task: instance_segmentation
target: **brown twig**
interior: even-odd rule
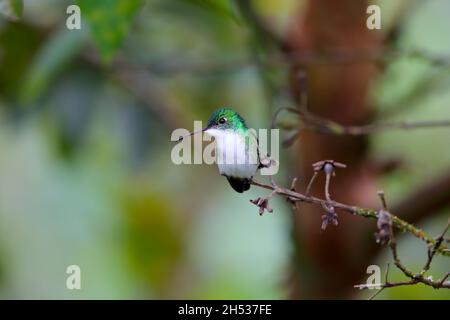
[[[277,194],[281,196],[287,197],[293,201],[302,202],[323,206],[329,203],[335,208],[347,213],[358,216],[371,219],[378,219],[378,211],[373,209],[364,208],[333,201],[335,200],[330,201],[290,190],[279,186],[275,186],[253,179],[250,184],[269,190],[275,191],[273,195]],[[403,232],[407,232],[420,239],[428,244],[434,245],[437,241],[429,236],[422,230],[410,224],[396,216],[391,214],[392,223],[394,227]],[[442,243],[437,250],[438,253],[446,256],[450,256],[450,252],[446,244]]]
[[[390,237],[390,246],[394,261],[397,268],[402,271],[403,274],[409,278],[410,280],[394,282],[390,282],[388,278],[389,266],[386,273],[385,283],[379,284],[363,284],[353,286],[359,289],[369,289],[376,288],[381,289],[368,299],[372,299],[380,293],[385,288],[395,287],[409,285],[413,285],[420,283],[430,286],[436,289],[445,288],[450,289],[450,282],[446,281],[450,275],[450,271],[441,279],[437,280],[433,280],[432,277],[426,277],[425,274],[429,269],[438,247],[440,247],[446,233],[450,227],[450,218],[441,235],[437,239],[431,250],[428,254],[427,262],[419,273],[415,273],[405,266],[401,261],[398,255],[397,246],[394,231],[391,224]],[[383,206],[387,209],[385,205],[385,200]]]
[[[437,250],[443,242],[445,234],[446,234],[450,227],[450,219],[449,219],[446,226],[441,234],[436,240],[435,244],[431,247],[431,250],[429,250],[427,262],[422,269],[423,270],[419,273],[422,275],[424,274],[430,269],[431,263],[435,255]]]
[[[407,281],[387,282],[379,284],[358,284],[353,287],[361,290],[378,288],[379,290],[372,296],[368,299],[370,300],[372,299],[381,292],[384,288],[388,288],[402,286],[413,285],[418,283],[418,281],[414,280],[405,280]]]
[[[259,212],[261,216],[265,210],[272,212],[273,210],[269,204],[270,199],[277,194],[285,197],[291,203],[304,202],[322,206],[327,211],[327,215],[322,216],[323,221],[322,226],[322,230],[329,223],[337,224],[335,208],[351,214],[373,219],[378,219],[377,225],[379,229],[378,240],[383,231],[383,235],[388,237],[390,247],[395,265],[410,280],[390,282],[388,278],[389,272],[389,265],[387,270],[384,283],[380,284],[365,284],[355,285],[354,287],[360,289],[367,289],[376,288],[381,289],[369,298],[373,299],[385,288],[410,285],[421,283],[436,289],[445,288],[450,289],[450,282],[447,280],[450,275],[448,272],[442,279],[434,280],[430,277],[424,275],[429,269],[437,252],[445,256],[450,256],[450,252],[444,240],[446,232],[450,229],[450,218],[443,232],[435,239],[431,238],[422,230],[406,222],[389,212],[384,192],[380,191],[378,192],[382,205],[382,209],[378,211],[344,204],[332,200],[329,193],[329,178],[325,192],[325,199],[316,198],[307,194],[303,194],[295,191],[295,178],[293,181],[290,189],[288,189],[278,186],[271,176],[271,183],[268,184],[254,180],[250,181],[252,185],[272,190],[270,194],[265,197],[255,199],[250,201],[259,207]],[[399,258],[394,230],[394,227],[403,232],[408,232],[427,243],[431,249],[429,249],[427,262],[419,273],[415,273],[403,264]],[[322,170],[330,177],[334,171],[329,167],[338,164],[342,167],[346,165],[330,160],[326,160],[314,164],[314,172],[317,176],[318,172]]]
[[[337,135],[353,135],[351,136],[367,135],[375,133],[382,132],[389,130],[406,130],[419,129],[442,128],[450,128],[450,119],[442,120],[418,121],[409,121],[386,123],[378,123],[359,126],[348,126],[342,125],[334,121],[316,116],[305,110],[290,108],[283,108],[285,110],[298,114],[301,125],[298,130],[294,127],[284,126],[284,129],[296,129],[297,134],[301,129],[307,129],[323,133]]]
[[[424,275],[429,268],[430,265],[437,250],[437,246],[440,246],[441,241],[437,240],[433,245],[434,249],[433,250],[434,252],[432,256],[430,253],[426,264],[419,273],[414,273],[403,264],[399,258],[398,253],[396,241],[393,229],[392,229],[390,244],[391,251],[393,256],[394,262],[398,269],[402,271],[404,275],[411,279],[409,281],[416,283],[421,283],[425,284],[434,288],[450,288],[450,283],[445,281],[439,280],[434,280],[430,277],[425,277]],[[450,224],[450,219],[449,222],[445,228],[443,234],[437,239],[442,239],[444,235],[448,229]]]
[[[312,186],[318,175],[319,174],[318,171],[314,171],[313,175],[308,184],[306,190],[305,195],[308,196],[310,195],[310,193]]]
[[[186,60],[182,57],[174,55],[166,59],[153,61],[139,67],[153,73],[160,75],[171,76],[181,74],[188,74],[207,75],[217,73],[241,72],[244,67],[251,67],[259,63],[269,67],[280,67],[293,64],[305,66],[335,64],[343,64],[361,61],[388,61],[401,56],[407,56],[429,62],[430,65],[441,68],[450,67],[450,55],[434,56],[428,53],[415,50],[408,51],[404,50],[395,49],[393,50],[381,50],[377,52],[368,52],[364,51],[351,53],[338,51],[320,54],[316,52],[291,53],[287,52],[283,54],[277,53],[266,54],[259,61],[251,57],[242,57],[231,60],[221,59],[212,59]],[[269,26],[265,35],[276,42],[285,43]]]

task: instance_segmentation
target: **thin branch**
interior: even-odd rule
[[[391,232],[390,248],[393,256],[394,262],[398,269],[402,271],[404,275],[410,278],[410,282],[419,283],[419,282],[437,289],[438,288],[450,288],[450,282],[446,282],[444,276],[443,280],[438,280],[434,281],[431,277],[425,277],[424,274],[428,270],[438,246],[442,243],[442,239],[444,235],[448,229],[450,224],[450,219],[449,222],[445,228],[441,236],[434,242],[433,246],[437,248],[432,250],[434,251],[433,255],[430,254],[428,260],[426,264],[419,273],[415,273],[405,266],[401,261],[398,254],[397,246],[395,236],[393,229]]]
[[[334,121],[311,114],[310,111],[291,108],[284,108],[284,109],[299,115],[299,119],[302,124],[301,129],[305,128],[322,133],[337,135],[353,135],[351,136],[367,135],[384,131],[393,130],[408,130],[419,129],[442,128],[450,128],[450,119],[441,120],[419,121],[409,121],[386,123],[377,123],[359,126],[348,126],[342,125]],[[289,129],[289,126],[284,128]]]
[[[389,266],[388,267],[385,278],[385,283],[381,284],[363,284],[353,286],[359,289],[369,289],[376,288],[381,289],[368,299],[372,299],[377,295],[385,288],[409,285],[420,283],[430,286],[436,289],[445,288],[450,289],[450,282],[446,282],[447,278],[449,277],[450,273],[447,273],[442,279],[434,281],[431,276],[426,278],[424,275],[429,269],[438,247],[440,246],[446,233],[450,227],[450,218],[441,235],[437,239],[431,250],[428,254],[428,258],[426,264],[418,274],[414,273],[402,263],[398,255],[397,246],[394,231],[391,224],[390,237],[390,247],[396,267],[402,271],[402,273],[410,279],[405,281],[394,282],[390,282],[388,278]]]
[[[450,55],[437,56],[433,56],[428,53],[422,52],[415,50],[407,50],[396,49],[392,50],[381,50],[377,52],[366,52],[364,51],[351,53],[338,51],[325,53],[310,52],[294,53],[287,52],[283,54],[277,53],[270,53],[263,56],[258,60],[251,57],[241,57],[233,59],[212,59],[186,60],[184,56],[180,56],[174,55],[168,58],[153,61],[137,66],[156,74],[169,76],[181,74],[194,74],[205,75],[217,73],[230,72],[240,72],[243,68],[261,64],[270,67],[279,67],[288,66],[292,64],[305,66],[318,65],[346,64],[361,61],[388,61],[401,56],[406,56],[416,58],[427,62],[432,66],[441,68],[450,67]],[[275,32],[270,31],[265,33],[268,37],[276,42],[282,41]],[[437,79],[431,83],[436,84],[439,79]],[[428,86],[428,82],[424,82],[423,85]],[[116,58],[115,64],[119,63]]]
[[[368,300],[372,300],[382,292],[385,288],[386,287],[382,287],[382,288],[376,291],[373,295],[368,298]],[[358,288],[361,289],[363,288]]]
[[[445,234],[446,234],[450,227],[450,219],[449,219],[446,226],[440,236],[437,238],[435,243],[429,253],[427,261],[425,265],[422,269],[421,273],[422,275],[426,273],[430,268],[432,261],[435,255],[437,250],[443,242]]]
[[[306,129],[328,134],[339,135],[345,135],[358,136],[365,135],[392,130],[408,130],[419,129],[442,128],[450,128],[450,119],[422,121],[408,121],[385,123],[375,123],[358,126],[348,126],[340,124],[332,120],[318,116],[310,112],[308,108],[306,85],[306,77],[304,73],[301,74],[301,96],[299,108],[290,108],[284,107],[277,110],[272,119],[272,128],[274,128],[278,117],[281,111],[285,110],[289,112],[299,115],[299,124],[279,126],[284,129],[294,129],[295,131],[284,144],[292,144],[299,136],[301,130]]]
[[[378,195],[380,199],[382,204],[382,208],[385,210],[388,210],[387,204],[387,200],[386,202],[384,191],[380,191],[382,190],[378,191]]]
[[[377,288],[380,288],[380,289],[375,292],[375,294],[371,295],[368,299],[368,300],[372,300],[382,292],[386,287],[387,286],[381,286],[381,288],[378,284]],[[388,262],[385,277],[385,284],[388,283],[389,283],[389,277],[390,265]],[[384,208],[386,208],[384,198],[384,194],[379,197],[382,198],[382,203],[383,201]],[[357,284],[356,288],[363,289],[360,284],[359,287]]]
[[[393,123],[386,123],[372,124],[361,126],[345,126],[335,123],[327,129],[331,129],[330,133],[341,135],[366,135],[382,131],[391,130],[403,130],[420,129],[429,128],[446,127],[450,127],[450,120],[433,120],[429,121],[424,121],[408,122],[408,121]]]
[[[445,276],[441,279],[439,283],[441,284],[439,285],[443,285],[448,278],[449,278],[450,274],[450,272],[447,272]]]
[[[307,195],[305,196],[309,196],[310,194],[311,189],[313,184],[317,177],[319,173],[316,171],[314,171],[313,175],[308,184],[306,190],[305,194]]]
[[[271,184],[264,183],[253,179],[250,184],[269,190],[275,191],[275,194],[287,197],[293,201],[303,202],[323,206],[325,206],[330,203],[334,207],[350,214],[371,219],[378,219],[378,213],[376,210],[349,205],[334,201],[329,202],[327,200],[304,194],[278,186],[274,186]],[[437,241],[425,233],[426,232],[414,226],[394,215],[391,215],[393,225],[399,230],[403,232],[407,232],[420,239],[428,244],[434,245]],[[439,253],[445,256],[450,256],[450,252],[446,244],[442,243],[436,250]]]
[[[327,176],[325,191],[325,199],[322,199],[300,193],[295,191],[295,179],[293,182],[290,190],[277,185],[272,176],[270,185],[253,179],[250,184],[260,187],[271,190],[270,194],[265,197],[250,201],[259,207],[259,212],[261,216],[265,210],[272,212],[273,210],[269,204],[269,200],[276,194],[283,196],[291,203],[304,202],[319,205],[326,210],[327,214],[322,216],[322,230],[330,223],[337,225],[337,216],[335,212],[335,208],[351,214],[373,219],[378,219],[377,225],[379,232],[376,236],[378,242],[384,243],[389,238],[389,244],[395,265],[409,280],[395,282],[390,282],[388,278],[389,274],[389,264],[385,276],[385,283],[379,284],[365,284],[355,285],[354,287],[360,289],[367,289],[378,288],[379,290],[368,299],[374,299],[383,289],[392,287],[412,285],[420,283],[430,286],[436,289],[445,288],[450,289],[450,282],[447,280],[450,275],[448,272],[442,279],[433,280],[431,276],[425,276],[425,273],[429,270],[434,257],[438,252],[443,255],[450,256],[450,251],[445,242],[445,234],[450,228],[450,219],[441,234],[435,239],[429,236],[422,230],[412,225],[392,214],[388,210],[387,202],[383,191],[378,192],[382,205],[382,209],[378,211],[344,204],[332,200],[329,193],[329,187],[331,176],[334,171],[335,164],[344,167],[346,165],[330,160],[318,162],[313,165],[315,177],[319,171],[324,171]],[[398,253],[396,240],[394,231],[394,227],[399,230],[404,232],[408,232],[427,243],[430,248],[428,252],[428,258],[426,263],[419,273],[413,272],[401,262]],[[310,182],[307,189],[310,189],[311,182]]]
[[[354,285],[354,288],[361,289],[359,290],[370,289],[378,288],[380,289],[375,295],[368,299],[373,299],[374,297],[380,293],[380,291],[384,289],[384,288],[388,288],[401,286],[414,285],[418,283],[418,281],[414,280],[405,280],[407,281],[389,282],[377,284],[362,284]]]

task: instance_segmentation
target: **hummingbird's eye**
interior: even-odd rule
[[[223,117],[219,119],[218,123],[221,124],[225,124],[227,121],[227,119]]]

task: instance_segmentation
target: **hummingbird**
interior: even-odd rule
[[[179,141],[185,137],[204,132],[215,138],[216,144],[215,154],[220,174],[226,177],[229,183],[234,190],[240,193],[249,190],[251,181],[258,169],[262,167],[259,154],[258,141],[255,131],[248,128],[245,121],[237,112],[230,108],[221,108],[214,111],[209,118],[206,127],[198,131],[192,132],[185,136],[180,137]]]

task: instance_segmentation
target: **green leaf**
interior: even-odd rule
[[[20,98],[22,103],[27,103],[37,98],[43,92],[47,89],[51,82],[57,75],[71,60],[82,48],[84,42],[84,34],[80,31],[68,30],[64,28],[60,31],[52,35],[49,39],[42,47],[39,52],[33,60],[32,64],[25,77],[23,86]]]
[[[221,20],[225,19],[228,20],[230,19],[235,22],[239,22],[239,15],[236,14],[236,10],[235,6],[234,1],[228,0],[177,0],[173,3],[188,5],[197,9],[201,9],[209,15],[217,19]]]
[[[23,1],[21,0],[9,0],[9,1],[11,4],[12,9],[14,14],[18,17],[21,17],[23,12]]]
[[[114,54],[121,44],[129,29],[133,17],[143,0],[102,0],[98,1],[86,0],[77,0],[80,6],[82,18],[85,17],[89,23],[91,34],[99,50],[103,62],[107,63],[112,59]]]
[[[0,13],[10,19],[15,20],[19,19],[22,15],[23,9],[23,1],[21,0],[0,0]]]
[[[236,19],[233,10],[232,1],[226,0],[182,0],[189,2],[194,5],[201,7],[216,15],[224,17]]]

